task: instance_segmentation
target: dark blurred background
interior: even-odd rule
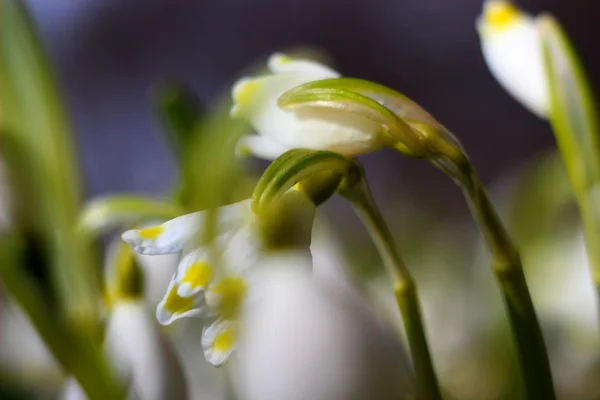
[[[90,196],[119,191],[131,191],[154,194],[167,189],[174,179],[175,166],[162,140],[158,123],[152,109],[152,87],[163,79],[175,79],[191,85],[205,102],[228,90],[231,83],[246,66],[275,51],[305,45],[314,46],[328,53],[343,74],[377,81],[397,89],[416,100],[453,131],[462,141],[485,181],[490,181],[544,149],[554,145],[554,139],[546,122],[538,119],[506,94],[488,72],[481,56],[474,24],[483,3],[475,0],[371,0],[367,1],[317,0],[222,0],[218,1],[170,0],[123,1],[119,0],[28,0],[66,94],[77,138]],[[465,210],[460,195],[446,178],[425,164],[397,156],[391,152],[363,157],[376,194],[385,198],[394,191],[409,192],[425,204]],[[600,2],[592,0],[533,0],[518,2],[519,6],[534,14],[544,10],[556,15],[576,44],[596,87],[600,81],[597,27],[600,16]],[[439,196],[454,189],[454,195]]]

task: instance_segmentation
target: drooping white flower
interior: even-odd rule
[[[314,61],[294,59],[281,54],[273,54],[268,61],[269,74],[257,77],[240,79],[234,86],[232,92],[234,105],[231,111],[232,116],[246,120],[252,125],[258,135],[241,137],[238,147],[240,152],[253,154],[261,158],[274,159],[291,148],[303,148],[334,151],[347,156],[354,156],[374,151],[385,145],[380,124],[366,118],[339,110],[315,108],[298,110],[284,110],[277,105],[278,98],[285,92],[299,85],[313,81],[339,77],[337,72]]]
[[[188,392],[186,380],[175,351],[168,339],[164,336],[140,299],[127,301],[117,301],[113,308],[107,324],[105,347],[109,360],[118,372],[123,381],[130,385],[128,399],[143,400],[184,399],[188,398]],[[69,378],[65,383],[59,397],[64,400],[84,400],[88,397],[75,379]]]
[[[538,116],[547,119],[550,104],[549,97],[549,90],[545,75],[541,42],[537,20],[533,17],[522,12],[508,1],[500,0],[487,0],[484,4],[483,13],[477,20],[476,26],[481,39],[481,47],[486,64],[496,79],[513,97]]]
[[[238,348],[239,353],[234,382],[239,400],[362,400],[366,399],[397,400],[412,398],[412,375],[402,345],[393,332],[375,317],[359,296],[311,273],[311,259],[295,253],[273,258],[266,263],[244,308]]]

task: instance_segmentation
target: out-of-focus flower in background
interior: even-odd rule
[[[288,90],[305,83],[323,79],[340,77],[338,73],[323,65],[310,60],[296,59],[280,54],[274,54],[268,61],[269,74],[252,78],[243,78],[236,83],[233,88],[234,105],[231,111],[233,117],[243,119],[251,123],[258,135],[245,136],[241,138],[238,147],[240,153],[250,153],[262,158],[274,159],[291,148],[304,148],[334,151],[349,156],[354,156],[376,150],[384,145],[383,133],[379,124],[362,116],[352,115],[341,110],[324,109],[284,110],[277,103],[279,97]]]
[[[234,380],[239,398],[243,400],[301,400],[408,399],[414,394],[411,371],[401,344],[394,331],[378,320],[360,296],[337,285],[320,274],[312,275],[310,259],[295,255],[293,257],[275,258],[263,265],[262,275],[248,301],[243,318],[245,328],[241,334]],[[340,268],[340,265],[315,264],[314,269]]]
[[[541,40],[538,28],[537,19],[524,13],[507,0],[486,0],[484,4],[483,13],[477,20],[476,26],[480,37],[483,56],[491,72],[498,81],[512,96],[537,115],[546,119],[549,111],[549,98],[548,87],[544,70]]]

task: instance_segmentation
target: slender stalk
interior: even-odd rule
[[[350,201],[354,209],[364,223],[381,255],[385,266],[393,284],[393,288],[397,304],[401,314],[406,332],[417,379],[417,390],[418,398],[424,400],[437,400],[442,398],[427,342],[418,293],[414,280],[396,249],[392,236],[374,201],[361,168],[359,180],[355,184],[342,186],[339,190],[340,194]]]
[[[600,124],[597,99],[584,67],[570,39],[558,22],[550,15],[540,16],[538,23],[543,52],[546,79],[548,84],[550,105],[549,119],[575,195],[581,215],[590,270],[600,301],[600,140]]]
[[[556,398],[553,385],[551,371],[544,340],[525,278],[519,254],[482,185],[476,174],[471,170],[466,181],[462,186],[473,215],[486,241],[491,254],[492,267],[500,286],[509,317],[510,323],[517,346],[519,360],[524,378],[525,389],[528,399],[551,400]]]

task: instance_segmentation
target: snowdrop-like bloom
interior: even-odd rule
[[[374,151],[385,145],[381,125],[362,116],[352,114],[339,110],[316,108],[297,110],[284,110],[277,105],[278,98],[285,92],[297,86],[313,81],[339,77],[337,72],[323,65],[313,61],[291,58],[281,54],[273,54],[268,61],[269,74],[250,78],[242,78],[234,85],[232,93],[234,104],[230,115],[248,121],[258,134],[242,137],[238,145],[238,150],[242,153],[249,153],[265,159],[274,159],[291,148],[304,148],[334,151],[347,156],[353,156]]]
[[[211,323],[206,323],[202,336],[202,346],[207,360],[216,366],[223,365],[235,348],[238,325],[237,322],[239,311],[249,289],[249,271],[260,259],[262,251],[255,229],[256,218],[250,208],[249,200],[217,209],[217,236],[211,245],[194,241],[202,232],[207,211],[199,212],[176,218],[158,226],[124,232],[123,237],[136,251],[146,254],[162,254],[186,249],[164,297],[157,307],[156,316],[161,324],[167,325],[180,318],[193,316],[211,319]]]
[[[244,309],[242,321],[244,328],[240,333],[238,362],[235,366],[234,384],[239,400],[362,400],[366,399],[397,400],[413,398],[412,374],[401,344],[392,330],[378,320],[358,295],[312,273],[310,255],[287,253],[267,260]]]
[[[549,91],[545,75],[541,42],[537,20],[531,16],[522,12],[509,2],[501,0],[489,0],[484,3],[483,14],[477,19],[477,29],[480,36],[483,55],[487,65],[494,76],[503,87],[516,99],[532,112],[543,118],[547,117],[549,110]]]

